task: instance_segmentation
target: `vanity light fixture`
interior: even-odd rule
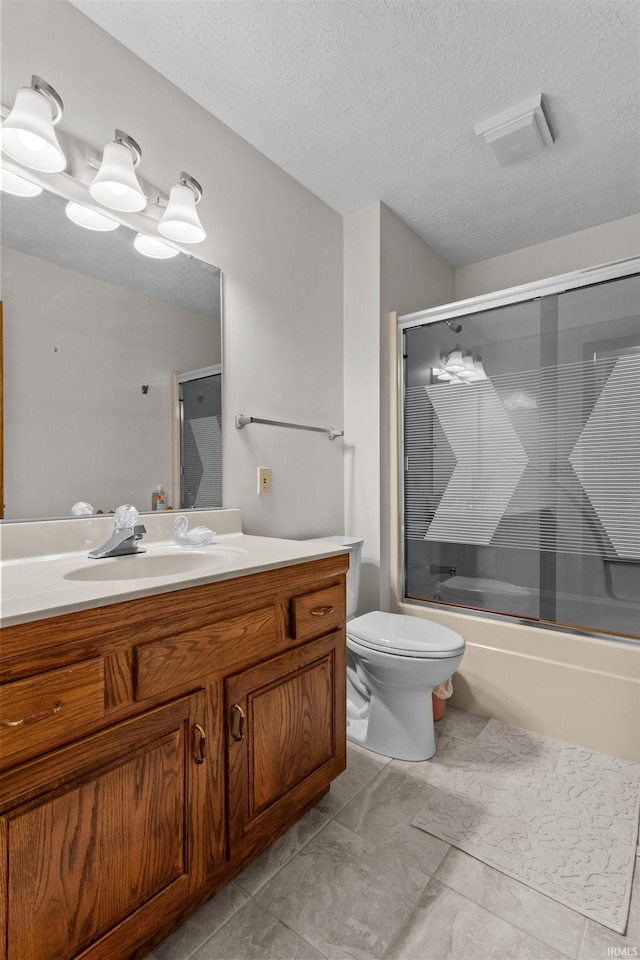
[[[178,255],[179,250],[160,239],[144,234],[138,233],[134,239],[134,248],[142,255],[155,259],[168,259]]]
[[[32,75],[31,86],[19,88],[14,105],[2,125],[2,148],[7,155],[27,168],[46,173],[55,173],[64,170],[68,162],[55,134],[54,127],[60,120],[64,107],[63,102],[58,93],[40,77]]]
[[[164,236],[177,242],[188,243],[196,243],[205,239],[206,233],[199,219],[196,209],[196,205],[202,197],[202,187],[194,178],[181,171],[179,182],[171,188],[168,205],[158,225],[158,231]]]
[[[59,132],[60,141],[53,128],[61,118],[64,106],[59,94],[42,79],[34,75],[30,86],[18,89],[13,108],[0,104],[0,115],[4,118],[0,134],[5,167],[0,172],[0,189],[19,197],[37,196],[45,188],[68,200],[66,215],[79,226],[96,231],[111,231],[123,222],[139,232],[133,244],[138,252],[157,259],[171,259],[180,253],[175,244],[195,244],[205,239],[206,234],[195,208],[203,193],[201,185],[189,174],[182,172],[168,195],[136,174],[143,151],[134,139],[116,128],[113,140],[105,145],[101,158],[92,146],[65,132]],[[114,211],[110,217],[101,213],[95,203]]]
[[[101,213],[75,201],[69,201],[65,208],[65,213],[69,220],[77,225],[90,230],[101,232],[108,232],[116,229],[120,226],[119,222]]]
[[[115,130],[114,140],[105,146],[102,160],[99,170],[89,187],[90,194],[98,202],[111,209],[126,212],[139,212],[147,206],[147,199],[134,171],[141,159],[142,152],[135,140],[120,130]]]
[[[25,178],[6,170],[0,170],[0,189],[4,192],[15,196],[24,197],[35,197],[42,193],[43,188]]]
[[[443,367],[432,367],[432,374],[435,379],[442,382],[463,383],[470,383],[488,379],[480,355],[474,358],[471,353],[463,353],[457,349],[448,356],[442,356]]]

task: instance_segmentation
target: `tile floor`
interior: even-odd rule
[[[256,861],[153,950],[146,960],[310,960],[314,958],[374,960],[601,960],[611,957],[640,958],[640,868],[636,867],[628,931],[623,938],[409,824],[425,801],[424,764],[390,760],[349,744],[347,770],[333,783],[330,793]],[[436,727],[438,746],[437,761],[443,768],[456,763],[462,741],[473,741],[488,721],[450,707]]]

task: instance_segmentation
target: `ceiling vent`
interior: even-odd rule
[[[482,136],[490,148],[500,166],[505,166],[532,159],[548,146],[553,144],[554,138],[545,115],[542,93],[474,126],[476,135]]]

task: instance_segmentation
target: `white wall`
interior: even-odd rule
[[[67,516],[73,503],[83,499],[106,513],[124,502],[132,502],[141,510],[151,510],[151,489],[161,481],[169,491],[172,451],[171,372],[181,372],[220,362],[220,335],[213,318],[186,310],[9,248],[2,248],[2,296],[4,300],[4,341],[5,355],[4,388],[5,518]]]
[[[624,218],[538,244],[517,250],[501,256],[460,267],[455,272],[455,299],[459,300],[566,273],[637,256],[640,249],[640,215],[633,215]]]
[[[391,600],[389,572],[395,551],[392,547],[389,503],[392,485],[397,479],[397,466],[394,443],[389,439],[396,434],[396,418],[391,422],[391,405],[388,398],[397,392],[397,364],[394,359],[393,370],[389,360],[395,356],[396,331],[394,322],[388,318],[392,311],[400,315],[450,302],[454,296],[454,268],[430,247],[387,207],[381,204],[381,314],[383,326],[381,345],[381,392],[380,423],[381,505],[380,604],[382,609],[390,609]]]
[[[450,301],[454,292],[453,268],[435,252],[383,204],[377,202],[344,218],[344,379],[345,425],[345,524],[348,535],[364,537],[359,612],[389,607],[389,488],[390,476],[389,443],[388,315],[391,310],[408,312]]]
[[[2,102],[12,104],[16,90],[36,73],[55,86],[66,104],[60,128],[101,150],[117,127],[132,135],[143,148],[141,175],[167,192],[183,169],[201,181],[205,192],[198,210],[209,236],[198,248],[198,256],[223,270],[224,462],[224,505],[241,507],[246,532],[295,536],[340,532],[344,521],[342,440],[331,443],[320,435],[252,425],[238,432],[233,425],[235,413],[342,427],[342,218],[66,2],[2,0]],[[259,465],[273,468],[273,494],[257,498],[256,469]]]
[[[380,571],[380,259],[380,203],[375,203],[344,218],[344,412],[345,434],[345,530],[348,535],[364,538],[358,610],[359,614],[378,607]]]

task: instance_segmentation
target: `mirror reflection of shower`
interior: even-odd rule
[[[180,509],[222,507],[222,394],[221,390],[222,376],[220,364],[182,374],[177,377],[179,389],[180,457]]]

